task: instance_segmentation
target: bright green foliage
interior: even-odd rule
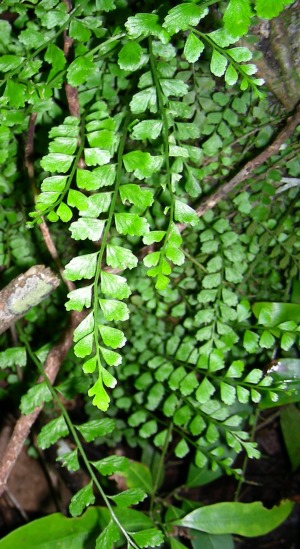
[[[48,299],[44,307],[27,311],[24,337],[34,348],[40,335],[53,345],[51,336],[64,330],[63,310],[86,313],[74,332],[74,353],[67,359],[56,390],[67,400],[82,392],[86,401],[87,422],[74,426],[65,411],[42,428],[37,441],[43,449],[72,434],[76,447],[57,458],[71,471],[78,471],[82,457],[92,480],[71,499],[70,513],[77,518],[94,501],[97,488],[108,508],[99,508],[97,522],[91,508],[77,522],[59,517],[52,519],[59,544],[74,527],[76,548],[85,546],[86,532],[99,531],[93,541],[95,548],[169,546],[173,549],[186,548],[185,540],[174,537],[174,524],[200,531],[190,538],[194,548],[203,543],[233,547],[233,534],[257,536],[276,527],[290,512],[292,505],[283,502],[277,509],[265,510],[257,502],[242,508],[240,503],[217,504],[187,512],[188,506],[168,509],[162,532],[151,519],[163,510],[155,498],[163,477],[163,459],[171,450],[178,459],[190,458],[186,484],[191,487],[207,484],[224,473],[242,477],[233,460],[242,450],[252,459],[260,455],[247,430],[256,406],[269,407],[299,401],[299,375],[295,375],[294,347],[299,341],[300,301],[298,284],[300,239],[297,188],[289,182],[300,177],[296,136],[248,179],[244,187],[199,218],[198,203],[272,140],[281,114],[264,99],[250,49],[238,42],[257,16],[270,19],[278,14],[290,1],[230,0],[219,6],[219,2],[178,2],[171,6],[146,3],[137,14],[134,2],[111,0],[79,1],[67,13],[67,3],[3,0],[0,10],[18,14],[15,23],[0,19],[0,76],[3,93],[0,99],[0,195],[0,258],[7,281],[45,256],[36,226],[46,220],[64,269],[64,276],[75,288]],[[113,455],[89,463],[80,442],[115,445],[123,439],[131,446],[143,449],[143,463],[129,461],[125,456]],[[34,118],[36,135],[34,153],[29,160],[36,171],[29,184],[37,186],[35,206],[28,183],[28,172],[19,174],[22,140]],[[27,365],[25,347],[12,347],[0,353],[0,366],[13,388],[18,381],[18,367]],[[21,412],[26,414],[55,397],[46,381],[29,387],[21,402]],[[99,483],[99,475],[123,477],[126,489],[106,497]],[[286,419],[282,414],[282,427],[293,466],[297,464]],[[282,371],[263,373],[276,348]],[[127,508],[149,500],[151,517]],[[65,31],[74,40],[70,56],[63,46]],[[44,364],[49,347],[35,354]],[[30,547],[34,547],[30,529],[24,529]],[[37,521],[31,530],[39,536],[41,522]],[[18,533],[10,544],[18,546]]]

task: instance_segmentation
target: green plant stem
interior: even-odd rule
[[[128,113],[124,121],[124,130],[120,140],[117,157],[117,165],[115,185],[107,219],[104,230],[100,249],[98,255],[97,264],[94,282],[93,309],[94,318],[96,318],[99,307],[98,296],[98,291],[97,291],[100,279],[103,257],[107,244],[109,233],[111,227],[120,185],[121,181],[123,155],[126,142],[128,125],[130,118],[130,114]],[[98,327],[96,325],[94,328],[94,339],[97,351],[97,355],[99,359]]]
[[[150,516],[153,517],[153,513],[155,501],[155,497],[159,482],[164,463],[165,458],[169,443],[169,441],[173,427],[173,422],[170,422],[167,431],[163,448],[161,454],[153,485],[153,491],[151,495],[150,510]]]
[[[156,90],[159,110],[162,118],[163,128],[163,136],[164,154],[166,167],[167,183],[167,187],[169,192],[170,198],[169,225],[164,239],[164,243],[160,251],[161,251],[159,264],[161,268],[163,259],[165,255],[165,251],[172,228],[175,210],[175,202],[172,187],[169,146],[169,125],[164,102],[164,98],[159,79],[158,71],[157,70],[155,57],[153,53],[152,43],[152,39],[149,37],[149,54],[151,71]]]
[[[200,263],[192,256],[185,250],[182,247],[182,250],[185,256],[200,269],[206,273],[207,275],[207,271],[204,266]]]
[[[245,475],[245,473],[249,459],[247,454],[246,454],[243,462],[242,469],[242,475],[239,480],[238,483],[235,493],[234,497],[234,501],[238,501],[240,494],[241,488],[245,481],[244,479]],[[253,425],[251,431],[250,440],[252,440],[253,441],[256,429],[257,423],[259,419],[260,411],[259,409],[256,409],[254,417],[254,420]]]
[[[67,411],[58,396],[56,391],[50,382],[44,371],[43,366],[31,348],[30,344],[24,332],[17,322],[17,329],[20,339],[24,344],[29,356],[36,366],[40,375],[42,376],[51,394],[54,401],[60,410],[64,418],[72,436],[78,448],[80,454],[93,482],[97,488],[107,507],[110,513],[112,518],[117,525],[127,541],[130,547],[134,549],[140,549],[131,538],[116,516],[108,498],[105,493],[93,470],[84,450],[71,419]]]

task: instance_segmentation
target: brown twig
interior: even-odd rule
[[[30,116],[25,150],[25,158],[24,160],[32,190],[34,201],[36,202],[38,194],[35,183],[33,158],[34,148],[34,138],[36,117],[37,117],[36,113],[32,113]],[[75,289],[75,285],[64,277],[64,270],[62,265],[55,245],[52,238],[46,222],[45,222],[44,217],[42,222],[39,226],[45,244],[52,258],[61,277],[69,292]]]
[[[80,110],[78,94],[78,88],[74,87],[67,83],[65,83],[65,89],[69,110],[70,114],[75,117],[80,118]],[[68,60],[70,56],[73,45],[73,40],[68,34],[66,30],[64,32],[64,46],[63,46],[65,58]],[[72,4],[70,0],[63,0],[66,6],[68,14],[72,9]]]
[[[278,154],[280,148],[292,134],[300,122],[300,104],[294,114],[289,117],[284,127],[271,144],[253,159],[246,163],[244,167],[229,181],[223,185],[215,192],[213,194],[202,201],[196,210],[198,217],[201,217],[206,212],[211,209],[222,200],[228,197],[229,193],[237,186],[248,178],[254,171],[256,169],[266,162],[272,155]]]
[[[11,281],[0,293],[0,335],[10,327],[19,319],[26,314],[30,308],[37,305],[59,286],[59,281],[58,277],[43,265],[35,265],[26,272]]]
[[[248,179],[255,170],[262,165],[273,155],[278,154],[280,148],[293,133],[296,128],[300,123],[300,103],[293,114],[287,118],[286,124],[271,144],[268,146],[259,154],[254,158],[245,164],[245,166],[229,181],[223,185],[208,197],[204,198],[196,209],[197,217],[202,217],[206,212],[213,208],[222,200],[228,198],[229,193],[233,191],[238,185]],[[181,223],[176,225],[181,233],[188,225]],[[146,255],[143,251],[143,256]]]
[[[1,461],[0,466],[0,497],[6,489],[7,480],[21,451],[32,426],[36,420],[43,407],[42,404],[30,414],[26,415],[21,415],[17,421]],[[59,343],[52,348],[49,353],[46,360],[44,370],[51,384],[53,384],[59,371],[61,365],[73,342],[73,334],[74,330],[83,319],[86,313],[84,312],[80,313],[72,311],[70,318],[70,323]],[[43,379],[39,379],[41,382]]]

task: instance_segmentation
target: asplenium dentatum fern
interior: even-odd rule
[[[91,309],[74,333],[75,355],[82,360],[83,370],[93,380],[89,395],[100,410],[107,411],[110,399],[109,394],[116,384],[126,338],[119,324],[129,319],[129,309],[125,301],[132,294],[123,270],[137,267],[139,242],[156,249],[143,258],[148,276],[154,279],[156,291],[167,291],[170,279],[183,264],[182,237],[176,223],[184,223],[198,230],[201,226],[194,208],[187,204],[201,193],[200,164],[204,154],[198,143],[202,133],[201,118],[190,82],[197,82],[198,61],[204,50],[210,61],[210,72],[217,77],[224,75],[227,85],[234,85],[240,76],[240,90],[253,89],[262,82],[253,77],[256,68],[250,63],[251,53],[247,48],[231,47],[246,30],[247,24],[236,35],[228,30],[234,2],[230,1],[223,29],[207,33],[200,31],[202,21],[209,13],[208,7],[185,2],[170,10],[163,20],[155,13],[134,14],[127,19],[121,32],[90,49],[91,32],[97,39],[98,27],[91,25],[90,16],[84,4],[70,14],[70,32],[76,43],[76,58],[67,68],[62,61],[62,52],[56,44],[46,49],[45,60],[52,65],[53,74],[48,86],[58,87],[63,71],[69,84],[78,87],[82,118],[69,117],[50,131],[49,154],[42,159],[41,167],[51,174],[43,180],[33,219],[38,222],[42,215],[52,222],[68,223],[72,239],[83,243],[79,255],[66,264],[65,277],[74,282],[84,280],[83,285],[68,294],[67,310]],[[208,461],[229,471],[233,458],[224,456],[223,439],[236,453],[244,446],[251,457],[257,453],[246,432],[240,428],[244,412],[232,410],[238,400],[243,406],[251,399],[255,402],[270,383],[270,378],[261,379],[261,370],[244,373],[244,364],[240,357],[225,361],[228,352],[232,350],[238,337],[229,322],[247,320],[251,307],[245,302],[238,303],[223,282],[232,283],[240,282],[247,265],[241,245],[234,247],[237,235],[225,228],[226,221],[221,219],[202,233],[203,248],[207,237],[207,253],[212,253],[199,297],[201,307],[195,319],[200,328],[191,337],[204,342],[190,354],[179,354],[176,360],[186,363],[158,376],[147,397],[153,412],[165,395],[164,382],[170,376],[168,386],[172,392],[165,400],[163,412],[167,418],[174,416],[174,428],[180,438],[175,450],[178,456],[183,457],[192,445],[196,448],[196,463],[201,466]],[[224,122],[217,111],[207,120],[205,152],[212,157],[222,146],[221,137],[229,137],[233,111],[229,109]],[[155,443],[163,446],[168,432],[157,432],[156,420],[148,419],[148,411],[130,418],[130,425],[135,426],[147,419],[140,436],[157,435]],[[115,6],[112,1],[104,10],[113,11]],[[225,106],[225,99],[219,94],[219,106]],[[160,366],[161,355],[157,354],[155,365]],[[137,388],[144,389],[143,381],[137,381]],[[218,253],[218,242],[224,255]]]

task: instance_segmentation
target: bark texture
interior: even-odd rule
[[[9,283],[0,293],[0,334],[7,330],[13,324],[30,310],[33,306],[37,305],[49,295],[54,290],[59,286],[59,278],[48,268],[42,265],[35,265],[29,269],[26,273],[20,275]]]

